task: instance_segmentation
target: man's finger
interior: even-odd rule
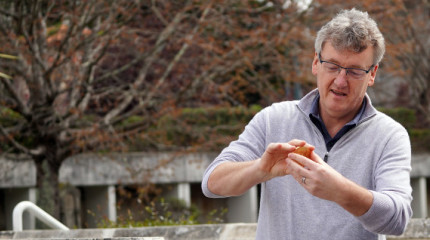
[[[310,159],[317,163],[325,165],[323,164],[326,164],[326,162],[314,152],[312,151]]]
[[[297,139],[294,139],[288,142],[288,144],[289,144],[296,147],[301,147],[306,145],[306,141]]]
[[[294,161],[299,164],[299,165],[303,167],[309,168],[316,163],[306,157],[303,156],[299,154],[295,153],[290,153],[288,156],[288,158]]]
[[[289,158],[287,158],[287,163],[291,171],[291,175],[296,179],[302,178],[301,177],[309,174],[309,170],[304,167],[297,161],[293,159]]]

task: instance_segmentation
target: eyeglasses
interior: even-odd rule
[[[365,74],[366,76],[374,66],[372,64],[368,70],[366,70],[358,68],[346,68],[334,63],[326,61],[321,60],[321,52],[317,55],[319,56],[319,60],[325,70],[326,71],[331,74],[339,74],[343,68],[346,72],[346,75],[354,79],[360,80],[364,78]]]

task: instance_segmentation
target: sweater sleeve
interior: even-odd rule
[[[410,183],[411,159],[411,149],[409,137],[405,129],[401,125],[390,129],[392,134],[385,145],[380,158],[375,169],[374,178],[375,186],[374,190],[370,192],[373,194],[373,203],[370,209],[363,215],[357,218],[368,231],[382,234],[395,235],[399,235],[403,233],[412,214],[411,205],[412,198],[411,194],[412,190]]]
[[[221,198],[226,196],[217,195],[211,192],[208,188],[208,181],[209,177],[215,168],[219,165],[225,162],[230,161],[234,162],[249,161],[257,159],[264,153],[265,147],[265,116],[267,113],[267,108],[261,111],[255,115],[245,128],[241,135],[240,134],[238,139],[230,143],[220,154],[207,168],[204,173],[201,186],[203,193],[206,197],[215,198]]]

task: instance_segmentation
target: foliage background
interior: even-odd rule
[[[58,172],[64,160],[75,154],[88,152],[169,151],[219,151],[238,135],[246,124],[259,109],[278,101],[298,99],[316,86],[310,68],[314,52],[313,43],[317,30],[342,9],[354,7],[368,12],[377,22],[387,41],[387,53],[379,69],[376,85],[368,92],[382,110],[400,121],[409,130],[415,151],[429,151],[430,101],[430,58],[428,37],[430,32],[430,3],[425,0],[350,1],[330,0],[303,1],[299,0],[274,1],[258,0],[214,0],[210,1],[188,0],[173,1],[161,0],[114,1],[102,0],[82,1],[22,0],[10,1],[2,0],[0,4],[0,53],[15,57],[0,58],[0,146],[2,156],[17,160],[32,159],[37,167],[37,183],[42,196],[53,202],[48,211],[59,217],[61,205],[58,187]],[[55,191],[47,191],[46,183]]]

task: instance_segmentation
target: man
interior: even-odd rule
[[[399,124],[373,107],[366,93],[367,87],[373,86],[378,66],[385,51],[384,39],[375,22],[364,12],[353,9],[339,14],[318,32],[315,44],[315,54],[312,64],[312,73],[317,77],[317,88],[298,101],[288,101],[276,103],[256,114],[239,138],[222,151],[205,172],[202,184],[203,193],[209,197],[224,197],[241,195],[256,184],[261,184],[261,198],[256,239],[385,239],[385,234],[398,235],[403,232],[412,214],[411,207],[410,166],[411,156],[410,142],[406,130]],[[313,150],[310,159],[292,152],[299,146],[305,146]]]

